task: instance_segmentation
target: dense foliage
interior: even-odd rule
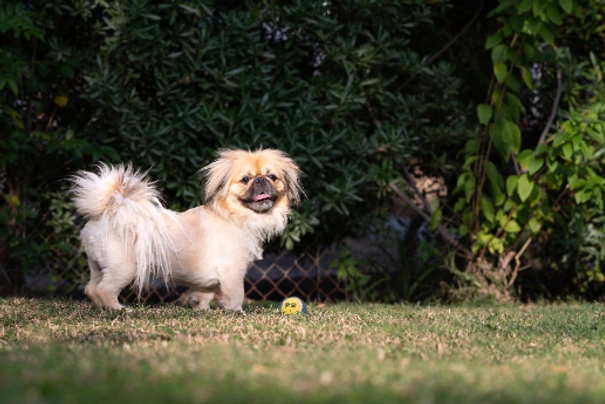
[[[465,260],[463,280],[478,286],[479,293],[498,298],[509,298],[511,290],[518,296],[525,284],[516,281],[521,271],[531,269],[535,274],[567,267],[564,283],[572,276],[572,288],[563,286],[566,293],[573,289],[594,299],[599,296],[599,286],[605,279],[602,272],[603,240],[599,218],[604,206],[605,180],[602,175],[605,158],[605,107],[594,90],[602,85],[602,76],[594,73],[604,64],[592,52],[575,54],[571,47],[558,46],[558,37],[573,42],[578,33],[592,35],[593,26],[569,28],[564,25],[566,15],[587,16],[591,11],[604,12],[603,5],[577,4],[564,0],[556,2],[534,1],[503,1],[490,14],[501,23],[498,30],[486,39],[486,48],[491,51],[494,75],[488,94],[488,102],[477,105],[478,118],[483,127],[481,134],[464,145],[465,163],[456,188],[460,197],[454,207],[460,237],[467,247],[459,249]],[[530,289],[528,297],[546,294],[551,296],[561,293],[561,285],[544,284],[542,294]],[[563,81],[569,86],[582,82],[586,95],[564,88]],[[557,251],[551,251],[553,245],[569,245]],[[573,255],[575,263],[570,266],[568,261]],[[560,101],[564,90],[567,98]],[[591,66],[582,66],[590,60]]]
[[[600,30],[605,6],[587,1],[504,0],[493,2],[412,1],[372,1],[360,0],[303,2],[255,1],[82,1],[56,0],[0,5],[0,190],[5,201],[0,207],[0,284],[4,290],[17,290],[25,277],[42,270],[75,285],[81,283],[83,260],[78,258],[77,223],[65,194],[67,176],[98,161],[132,161],[156,178],[170,208],[183,209],[201,203],[198,170],[214,158],[216,149],[227,147],[277,147],[289,153],[305,171],[305,197],[275,248],[306,248],[372,232],[382,234],[384,220],[392,211],[392,198],[408,200],[413,193],[422,202],[417,217],[430,223],[430,232],[419,241],[407,240],[401,291],[389,295],[412,300],[418,284],[458,280],[456,291],[473,290],[456,296],[548,296],[577,294],[593,298],[599,294],[605,257],[602,226],[603,106],[603,35]],[[441,177],[454,197],[428,200],[414,185],[414,175]],[[340,272],[362,291],[370,279],[356,268],[359,261],[341,250]],[[433,277],[448,261],[454,277]]]
[[[446,62],[424,67],[422,60],[449,34],[437,28],[447,4],[430,6],[422,2],[384,2],[380,7],[363,1],[328,4],[305,2],[290,6],[257,2],[223,5],[177,2],[168,4],[147,1],[81,2],[60,1],[4,6],[2,29],[10,46],[3,47],[3,125],[10,137],[2,142],[6,203],[2,211],[2,235],[11,245],[4,253],[4,270],[30,269],[56,257],[71,246],[47,240],[49,234],[60,235],[64,229],[49,228],[49,205],[56,201],[57,180],[98,160],[129,160],[146,168],[158,179],[169,204],[177,210],[198,204],[199,186],[195,173],[214,158],[217,147],[277,147],[291,154],[306,174],[306,196],[281,241],[289,249],[306,234],[313,233],[314,240],[326,242],[362,232],[388,211],[387,186],[394,174],[393,161],[406,161],[411,155],[441,166],[449,162],[468,134],[462,113],[467,107],[456,96],[461,83],[452,76],[454,67]],[[426,36],[421,51],[409,46],[413,36]],[[413,79],[413,85],[401,86],[406,79]]]

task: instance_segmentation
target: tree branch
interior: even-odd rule
[[[516,264],[508,284],[507,289],[511,287],[519,274],[517,273],[524,269],[527,269],[527,266],[522,268],[520,258],[527,248],[533,239],[530,236],[519,251],[514,257],[515,262]]]
[[[559,104],[562,90],[562,85],[561,70],[557,65],[556,77],[557,81],[557,92],[555,98],[549,118],[541,135],[538,142],[538,145],[544,143],[547,135],[553,122],[558,109]]]

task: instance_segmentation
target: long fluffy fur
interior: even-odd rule
[[[140,292],[146,288],[151,277],[170,281],[170,262],[167,254],[176,249],[167,231],[166,218],[174,219],[175,213],[162,207],[160,195],[154,184],[147,179],[146,174],[122,164],[113,167],[100,163],[98,167],[98,173],[81,171],[71,178],[74,184],[72,191],[76,212],[89,219],[98,219],[104,229],[103,233],[107,235],[110,231],[119,235],[123,243],[133,246],[136,271],[135,286]]]

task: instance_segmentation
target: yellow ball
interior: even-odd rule
[[[66,96],[62,96],[56,96],[54,99],[55,104],[61,108],[66,106],[68,102],[68,98]]]
[[[290,297],[285,299],[280,303],[279,310],[282,313],[287,314],[306,313],[307,309],[306,305],[303,300],[297,297]]]

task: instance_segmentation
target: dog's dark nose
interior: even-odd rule
[[[265,177],[260,177],[255,180],[256,185],[257,184],[260,185],[264,185],[268,182],[267,181]]]

